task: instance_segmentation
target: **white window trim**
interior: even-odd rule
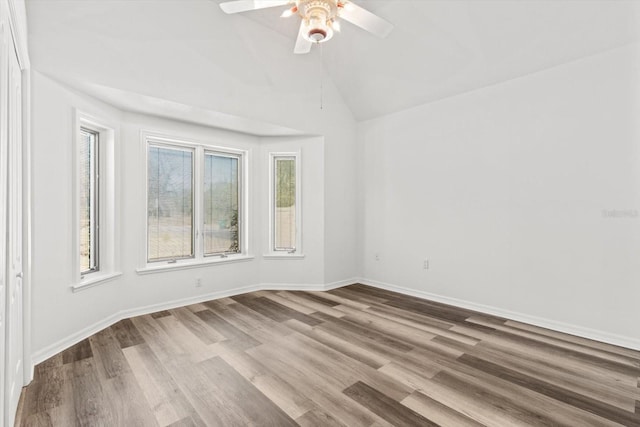
[[[269,210],[268,221],[268,245],[267,250],[263,255],[263,259],[270,260],[286,259],[293,260],[301,260],[305,258],[303,250],[303,240],[302,195],[302,156],[301,151],[287,152],[270,152],[268,158],[269,165],[268,170],[269,177],[268,180]],[[275,227],[274,223],[275,201],[275,157],[291,157],[295,158],[296,168],[296,249],[293,253],[275,250]]]
[[[119,162],[117,162],[119,151],[117,144],[119,138],[118,127],[104,120],[74,109],[73,148],[72,156],[73,192],[72,215],[73,254],[71,287],[74,292],[113,280],[121,275],[120,268],[120,251],[116,250],[120,245],[120,205]],[[79,155],[81,140],[80,131],[82,127],[90,129],[99,133],[99,143],[98,168],[100,176],[98,194],[99,200],[98,205],[100,222],[99,241],[99,271],[82,275],[80,271],[80,235],[78,226],[80,215]]]
[[[249,233],[250,217],[249,213],[250,187],[249,183],[250,151],[187,138],[177,137],[153,131],[143,130],[140,133],[140,141],[142,164],[141,182],[144,208],[141,217],[141,231],[139,258],[139,268],[135,269],[138,274],[146,274],[224,264],[250,260],[254,258],[251,252]],[[149,144],[158,146],[177,147],[192,149],[194,153],[194,207],[194,257],[172,260],[149,261],[147,252],[148,238],[147,210],[148,194],[148,148]],[[239,157],[241,186],[240,191],[241,206],[239,215],[242,220],[240,232],[240,238],[241,252],[234,254],[204,255],[204,241],[202,231],[204,226],[203,207],[204,157],[206,153],[217,152],[231,154]]]

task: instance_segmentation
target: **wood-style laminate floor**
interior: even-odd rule
[[[359,285],[354,285],[328,292],[257,292],[124,320],[37,366],[33,383],[24,390],[18,422],[25,426],[288,426],[292,425],[311,426],[507,426],[530,425],[606,426],[611,425],[640,426],[640,353],[503,319]]]

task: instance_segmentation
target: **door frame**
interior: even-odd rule
[[[8,103],[8,74],[9,70],[8,63],[8,37],[9,31],[8,22],[4,16],[7,10],[5,4],[0,4],[0,280],[2,284],[0,299],[0,343],[2,343],[3,350],[0,354],[0,423],[4,424],[7,408],[5,408],[6,378],[5,353],[6,333],[6,299],[8,292],[8,269],[6,252],[8,245],[7,231],[8,203],[8,132],[4,132],[7,127],[8,116],[3,110]]]
[[[31,354],[31,329],[32,247],[32,179],[31,156],[31,121],[30,64],[27,45],[26,18],[25,0],[0,0],[0,17],[5,27],[4,32],[7,38],[7,52],[3,52],[2,56],[7,58],[4,69],[5,75],[8,71],[8,56],[13,48],[17,58],[22,86],[21,101],[21,111],[15,112],[21,115],[22,183],[21,189],[22,195],[22,270],[23,274],[22,283],[22,336],[23,347],[22,352],[23,377],[17,379],[22,387],[33,380],[33,364]],[[4,419],[12,419],[16,415],[5,412],[10,408],[4,407],[6,395],[1,404]],[[1,384],[4,393],[6,391],[6,384]],[[7,268],[3,273],[8,280]],[[9,189],[7,186],[7,198]],[[7,204],[6,200],[1,202]]]
[[[30,383],[33,378],[33,366],[31,354],[31,330],[32,260],[32,198],[33,194],[32,190],[31,117],[31,67],[28,53],[26,9],[25,0],[0,0],[7,3],[8,9],[8,20],[12,41],[21,71],[22,79],[22,180],[23,243],[22,245],[23,275],[23,356],[24,372],[23,385]]]

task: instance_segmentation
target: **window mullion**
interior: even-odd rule
[[[197,146],[195,154],[195,166],[194,174],[195,178],[194,189],[194,209],[195,213],[194,218],[195,232],[195,259],[204,259],[204,226],[203,203],[204,185],[203,187],[204,175],[204,148],[201,146]]]

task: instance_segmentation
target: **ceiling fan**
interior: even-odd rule
[[[298,14],[302,19],[294,51],[297,55],[309,53],[314,43],[322,43],[331,39],[335,31],[339,31],[340,27],[339,18],[349,22],[382,38],[387,37],[393,29],[393,25],[365,9],[348,0],[237,0],[220,3],[220,7],[225,13],[229,14],[281,6],[290,5],[289,9],[285,10],[281,17],[287,17]]]

